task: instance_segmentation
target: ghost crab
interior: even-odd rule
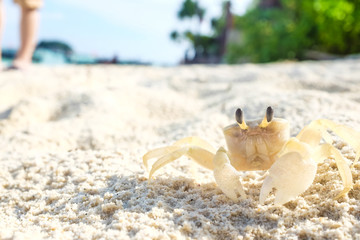
[[[206,141],[198,137],[189,137],[181,139],[170,146],[155,149],[150,151],[143,156],[143,162],[147,169],[149,159],[158,158],[158,160],[153,164],[149,174],[149,181],[156,170],[185,155],[204,167],[213,171],[215,180],[219,187],[225,195],[234,201],[238,201],[238,194],[242,198],[246,198],[240,179],[239,171],[268,170],[269,174],[265,178],[260,191],[260,203],[263,205],[272,188],[276,189],[274,203],[281,205],[295,198],[307,189],[313,182],[317,169],[317,164],[332,156],[336,162],[344,187],[337,197],[341,197],[347,194],[352,188],[353,183],[351,171],[346,161],[338,149],[332,145],[332,139],[329,130],[336,134],[348,143],[356,152],[355,163],[360,156],[360,134],[347,126],[341,125],[326,119],[315,120],[303,128],[297,136],[290,138],[289,129],[289,122],[285,119],[273,117],[274,113],[272,108],[268,107],[264,118],[262,119],[245,122],[243,111],[238,108],[235,114],[236,123],[228,126],[223,129],[228,151],[221,146],[217,151]],[[320,142],[323,138],[324,143]]]

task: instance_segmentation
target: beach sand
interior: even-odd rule
[[[305,125],[318,118],[327,118],[360,130],[360,60],[341,60],[325,62],[290,62],[260,65],[248,64],[233,66],[184,66],[167,68],[134,66],[87,66],[35,67],[27,72],[1,72],[0,78],[0,239],[251,239],[360,239],[360,162],[352,168],[354,187],[347,197],[333,200],[343,187],[334,159],[328,159],[318,166],[317,175],[311,187],[298,197],[282,206],[273,206],[274,194],[270,195],[263,206],[259,204],[259,192],[267,171],[241,172],[241,180],[248,198],[234,203],[218,189],[211,171],[202,168],[185,157],[172,162],[155,173],[155,179],[148,183],[148,172],[142,164],[142,157],[148,150],[170,144],[183,137],[197,135],[207,140],[216,148],[225,145],[222,128],[234,122],[234,111],[241,106],[247,119],[263,118],[267,106],[273,106],[276,117],[287,118],[291,123],[291,135],[295,136]],[[333,136],[334,143],[351,165],[355,156],[353,149],[337,136]]]

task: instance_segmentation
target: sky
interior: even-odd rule
[[[183,30],[194,27],[194,22],[177,20],[177,13],[183,0],[108,0],[104,1],[94,0],[44,0],[44,5],[40,10],[41,20],[38,35],[38,40],[62,40],[71,45],[76,52],[93,56],[111,58],[116,55],[121,60],[137,60],[162,65],[176,64],[183,58],[184,50],[188,47],[187,43],[174,43],[169,36],[172,30]],[[17,48],[19,44],[19,28],[20,8],[10,0],[4,0],[5,14],[5,26],[2,47],[7,48]],[[200,4],[206,8],[206,17],[201,27],[201,33],[209,33],[210,27],[207,23],[206,19],[210,19],[215,16],[220,16],[222,0],[199,0]],[[243,14],[251,0],[232,0],[233,12],[237,14]]]

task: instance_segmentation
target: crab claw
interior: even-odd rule
[[[309,158],[305,158],[297,152],[288,152],[279,158],[272,166],[269,170],[269,175],[265,179],[262,186],[260,193],[260,204],[264,204],[266,198],[273,188],[276,189],[274,205],[275,204],[281,205],[295,198],[307,189],[312,183],[315,177],[317,166],[313,160]]]
[[[228,197],[234,201],[238,201],[238,195],[245,199],[246,195],[240,181],[240,174],[236,170],[231,164],[225,149],[221,147],[219,149],[214,157],[213,164],[214,162],[214,176],[217,184],[224,194]]]

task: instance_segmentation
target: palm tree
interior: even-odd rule
[[[181,6],[181,7],[177,14],[178,19],[182,20],[187,19],[192,19],[193,17],[197,17],[199,22],[197,33],[198,36],[200,33],[200,27],[204,17],[205,13],[205,9],[200,6],[197,0],[193,1],[194,0],[185,0]],[[181,34],[176,31],[172,31],[170,35],[171,39],[178,42],[181,41]]]
[[[193,1],[194,0],[185,0],[182,5],[181,8],[178,13],[178,18],[181,20],[188,18],[190,19],[194,17],[197,17],[199,21],[199,24],[201,24],[203,20],[205,13],[205,9],[200,6],[197,0]]]

